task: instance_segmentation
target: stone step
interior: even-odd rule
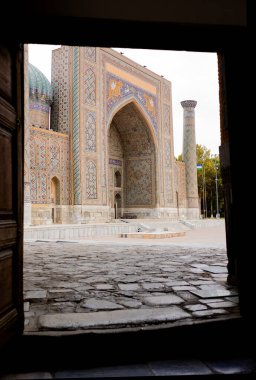
[[[124,327],[150,323],[171,322],[190,317],[190,314],[185,311],[181,308],[177,306],[172,306],[168,307],[158,308],[136,309],[107,311],[96,312],[80,313],[51,314],[41,315],[38,320],[38,324],[39,330],[54,331],[77,330],[84,330],[101,328],[106,327]]]
[[[133,238],[152,239],[159,239],[177,237],[184,236],[185,234],[185,232],[184,231],[180,232],[171,232],[165,231],[163,232],[143,232],[131,233],[127,233],[121,234],[121,237],[124,238]]]

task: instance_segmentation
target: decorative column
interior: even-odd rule
[[[74,206],[73,217],[73,223],[80,223],[81,219],[81,177],[80,154],[81,154],[80,149],[80,89],[79,85],[80,85],[79,79],[80,81],[79,52],[79,47],[75,46],[73,48],[73,89],[72,108],[73,106],[72,121],[73,126],[72,135],[72,139],[73,179],[73,202]]]
[[[199,216],[198,190],[197,173],[196,143],[195,132],[195,114],[194,110],[197,104],[197,102],[193,100],[188,100],[180,102],[184,110],[183,117],[183,160],[185,164],[186,172],[186,188],[187,196],[188,218],[198,218]]]
[[[30,130],[29,107],[29,88],[28,65],[28,45],[24,43],[24,106],[25,110],[24,111],[24,225],[27,226],[31,225],[31,206],[30,185]]]

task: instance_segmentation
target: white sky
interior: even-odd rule
[[[185,100],[197,100],[197,105],[195,109],[196,142],[209,148],[212,154],[219,154],[218,150],[220,143],[219,95],[217,60],[217,54],[213,53],[204,53],[180,51],[170,51],[115,48],[119,52],[123,52],[125,56],[142,65],[146,65],[148,69],[160,75],[162,75],[168,80],[172,82],[173,132],[174,130],[174,153],[176,157],[182,153],[183,121],[183,110],[179,102]],[[34,45],[29,45],[29,62],[36,66],[44,73],[49,80],[51,79],[51,50],[58,47],[59,45]]]

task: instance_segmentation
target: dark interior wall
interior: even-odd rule
[[[233,267],[240,280],[242,310],[244,314],[250,314],[247,308],[251,309],[250,294],[253,284],[253,259],[251,254],[249,225],[243,221],[251,219],[252,210],[245,206],[246,200],[253,199],[253,193],[248,197],[251,187],[245,185],[245,181],[241,181],[241,173],[248,183],[249,175],[244,176],[246,170],[249,174],[253,158],[249,156],[253,151],[253,140],[248,138],[244,128],[248,107],[246,86],[248,82],[246,76],[249,72],[247,68],[247,30],[246,26],[247,2],[243,0],[160,0],[156,1],[132,0],[125,2],[114,0],[108,2],[97,0],[92,1],[76,0],[64,3],[59,0],[46,0],[42,2],[28,1],[23,2],[20,14],[15,15],[10,13],[10,25],[16,25],[11,33],[1,33],[2,38],[25,43],[34,43],[99,46],[106,47],[122,47],[217,52],[224,56],[225,82],[224,98],[227,105],[225,117],[229,136],[230,159],[228,170],[230,174],[227,189],[231,189],[227,207],[230,211],[229,236],[231,240],[229,256]],[[246,167],[242,162],[246,156]]]
[[[109,1],[103,0],[86,1],[84,0],[75,0],[68,2],[64,2],[61,0],[46,0],[42,2],[37,2],[28,0],[23,3],[31,13],[40,14],[44,16],[77,17],[83,17],[95,19],[121,20],[134,21],[144,21],[182,23],[239,26],[246,26],[246,0],[160,0],[156,1],[140,0],[131,0],[127,1],[113,0]]]
[[[254,187],[251,180],[254,169],[255,140],[250,132],[248,117],[253,109],[248,106],[248,85],[251,81],[252,71],[248,65],[246,17],[246,0],[186,0],[130,1],[124,2],[116,0],[108,1],[95,0],[90,2],[83,0],[74,0],[69,3],[57,0],[46,1],[24,1],[18,9],[12,0],[7,4],[11,7],[8,13],[2,13],[6,23],[0,23],[0,41],[11,41],[15,43],[32,43],[82,45],[109,47],[125,47],[220,52],[224,55],[225,75],[225,97],[227,105],[226,118],[229,131],[231,192],[229,206],[232,211],[231,235],[232,242],[231,246],[232,256],[235,260],[238,270],[241,309],[244,317],[254,320],[255,280],[255,256],[253,222],[249,222],[255,214]],[[137,340],[141,343],[134,352],[134,357],[141,355],[148,356],[150,352],[150,342],[154,342],[158,339],[160,348],[162,341],[166,343],[158,354],[160,359],[171,352],[164,347],[170,343],[172,353],[183,353],[185,346],[189,355],[195,347],[187,344],[198,339],[199,329],[193,337],[185,334],[186,339],[180,340],[179,333],[176,340],[181,346],[172,346],[174,331],[169,335],[164,332],[154,332],[149,341],[143,336]],[[200,330],[200,349],[206,353],[206,339],[215,351],[215,347],[212,338],[216,337],[216,346],[221,335],[225,338],[225,344],[218,346],[224,353],[232,347],[232,354],[238,350],[238,327],[229,322],[221,332],[217,326],[212,335],[208,336]],[[92,348],[88,345],[92,360],[96,360],[100,344]],[[246,334],[241,333],[244,339],[242,348],[246,348],[246,339],[252,332],[248,329]],[[115,353],[111,352],[111,357],[120,354],[117,343]],[[54,350],[47,354],[55,360]],[[103,354],[108,351],[108,347],[103,346]],[[35,353],[37,359],[44,357]],[[148,346],[148,351],[142,351]]]
[[[11,33],[0,33],[3,39],[12,40],[18,43],[34,43],[99,46],[106,47],[122,47],[217,52],[224,55],[225,81],[225,91],[224,95],[227,106],[225,117],[229,134],[230,161],[229,165],[230,181],[229,207],[231,218],[229,235],[232,240],[230,257],[234,262],[240,282],[242,311],[249,316],[252,305],[250,301],[250,296],[253,283],[254,264],[250,244],[250,224],[243,222],[250,219],[253,211],[246,201],[253,198],[252,187],[247,185],[253,159],[251,155],[253,151],[253,140],[248,138],[244,128],[248,114],[248,93],[246,89],[249,71],[247,67],[248,52],[247,27],[247,0],[160,0],[156,1],[132,0],[125,2],[114,0],[108,2],[97,0],[92,1],[76,0],[64,3],[59,0],[46,0],[42,2],[28,1],[23,2],[19,13],[9,13],[10,25],[15,26]],[[241,173],[246,180],[241,182]],[[243,160],[246,156],[246,167]]]

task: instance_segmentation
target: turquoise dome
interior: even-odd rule
[[[43,73],[36,67],[30,63],[28,65],[29,87],[29,95],[31,99],[35,99],[50,104],[52,101],[52,90],[51,85],[49,81]]]

